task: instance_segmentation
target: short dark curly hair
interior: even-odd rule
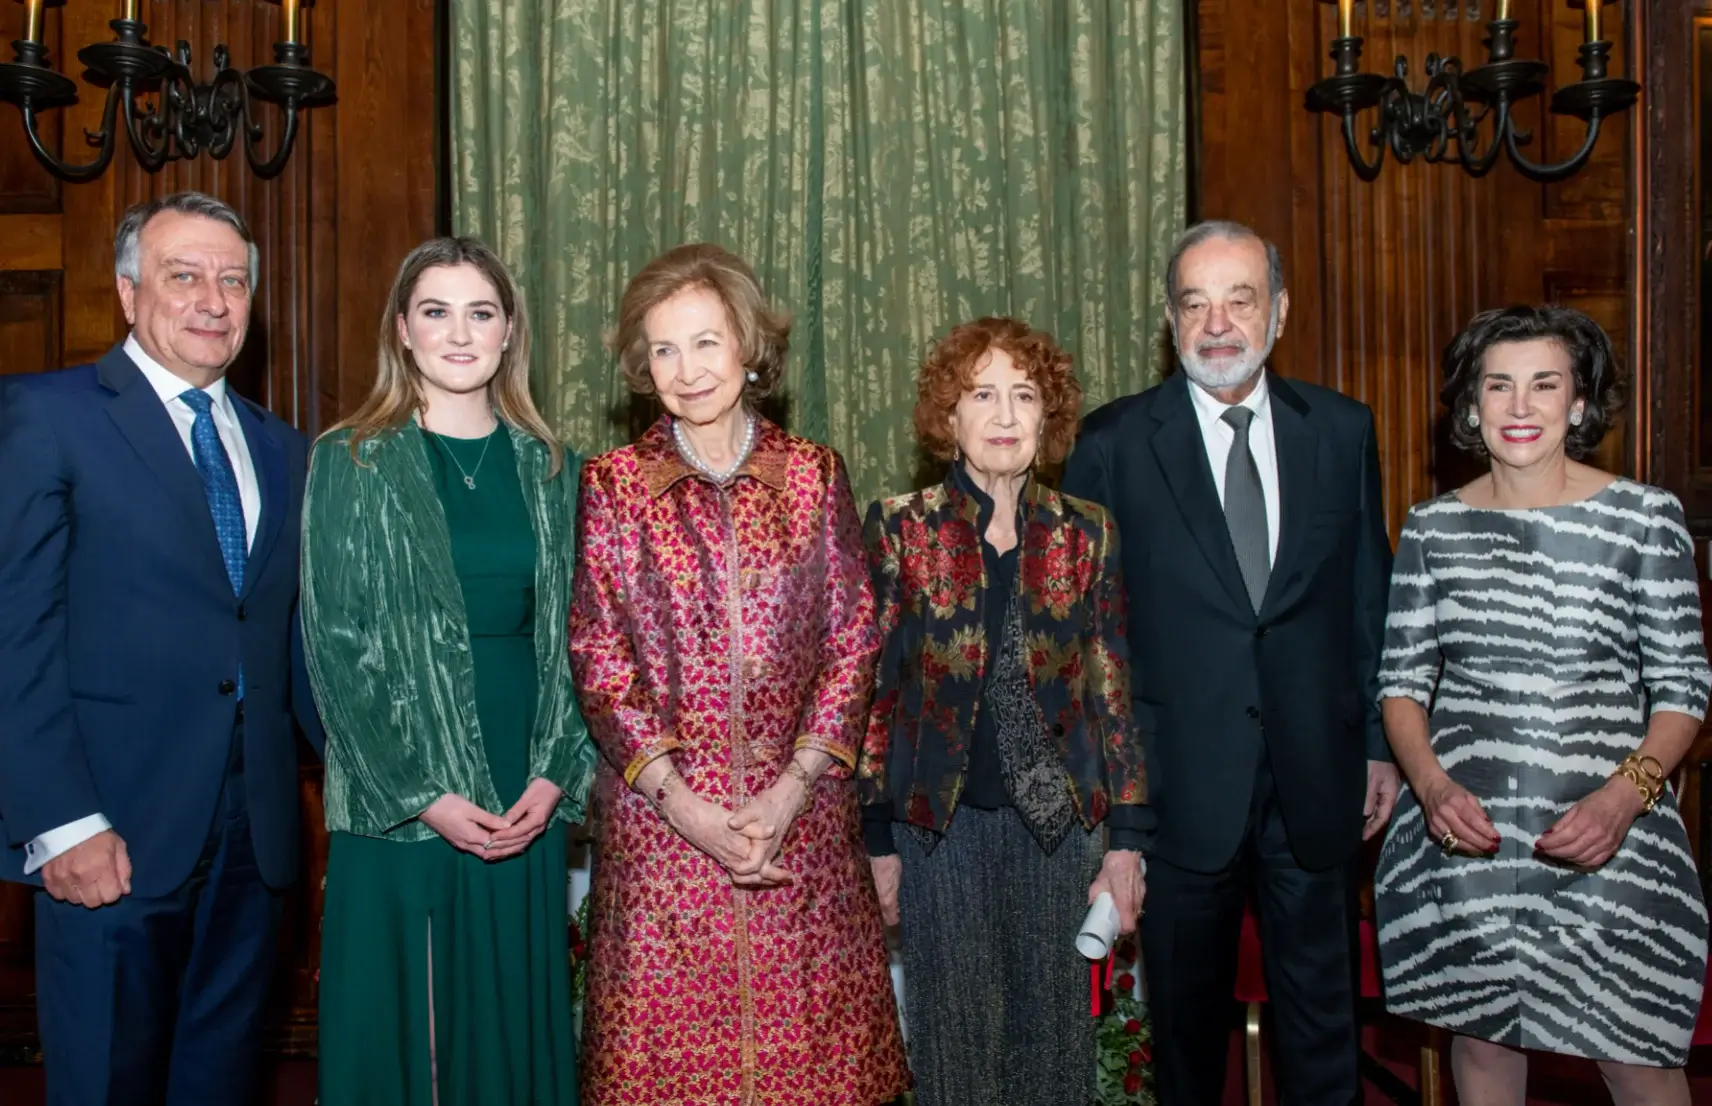
[[[1623,405],[1624,393],[1617,358],[1609,335],[1591,318],[1580,310],[1554,305],[1521,305],[1480,312],[1446,348],[1442,363],[1445,380],[1440,397],[1451,414],[1449,433],[1453,445],[1471,454],[1484,457],[1487,451],[1479,428],[1468,425],[1468,411],[1478,409],[1485,356],[1497,344],[1545,339],[1557,343],[1569,356],[1573,386],[1572,400],[1584,401],[1582,422],[1568,428],[1564,446],[1569,457],[1580,459],[1593,453]]]
[[[751,401],[771,395],[782,379],[790,329],[789,313],[771,308],[752,268],[740,257],[719,245],[691,242],[665,251],[643,267],[629,282],[622,297],[618,321],[607,342],[618,356],[622,375],[635,394],[654,395],[655,389],[650,369],[644,324],[647,313],[685,288],[707,288],[721,300],[736,338],[741,365],[757,375],[755,381],[745,381],[743,397]]]
[[[933,345],[919,369],[917,401],[913,418],[916,435],[923,448],[942,461],[954,459],[958,446],[951,428],[951,418],[960,399],[972,389],[977,369],[989,350],[1002,349],[1039,389],[1044,416],[1036,462],[1055,466],[1065,458],[1078,429],[1083,392],[1074,372],[1072,356],[1060,348],[1051,335],[1009,317],[985,317],[958,325]]]

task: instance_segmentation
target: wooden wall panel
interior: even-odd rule
[[[23,138],[16,109],[0,104],[0,373],[41,371],[96,359],[125,335],[115,291],[111,236],[130,203],[190,187],[220,196],[244,214],[257,238],[261,264],[248,342],[229,376],[235,388],[311,435],[353,410],[372,382],[377,321],[396,266],[408,249],[439,230],[437,66],[440,0],[387,0],[383,3],[325,3],[305,8],[304,35],[313,64],[336,78],[340,101],[307,114],[286,170],[271,182],[254,177],[240,149],[224,161],[179,161],[149,175],[137,165],[123,136],[107,173],[86,185],[61,185],[36,163]],[[313,1050],[321,906],[320,888],[326,857],[318,766],[306,751],[300,783],[305,821],[306,876],[288,905],[282,938],[275,1046],[291,1054]],[[141,15],[152,43],[190,42],[197,76],[211,76],[213,46],[225,42],[238,68],[271,61],[279,8],[262,0],[142,0]],[[0,1055],[26,1054],[34,1044],[29,892],[0,884]],[[116,5],[102,0],[73,0],[48,12],[44,37],[57,70],[80,77],[75,51],[87,43],[110,40]],[[89,158],[81,134],[99,124],[104,92],[83,84],[78,105],[49,114],[46,145],[71,161]],[[22,8],[0,1],[0,44],[20,36]],[[260,104],[267,153],[278,135],[277,108]]]
[[[1399,164],[1389,157],[1377,181],[1361,182],[1347,162],[1340,121],[1306,111],[1306,89],[1331,71],[1330,44],[1336,33],[1335,7],[1318,3],[1265,0],[1199,0],[1196,8],[1201,89],[1200,218],[1236,218],[1276,241],[1284,255],[1293,309],[1274,362],[1287,375],[1336,388],[1373,406],[1379,429],[1388,517],[1394,533],[1410,505],[1464,481],[1477,470],[1444,443],[1439,364],[1443,348],[1475,312],[1489,307],[1556,298],[1594,313],[1626,354],[1629,345],[1628,272],[1629,152],[1625,120],[1606,125],[1593,162],[1568,182],[1549,186],[1530,181],[1503,161],[1485,178],[1472,178],[1457,165]],[[1492,0],[1365,0],[1356,5],[1356,33],[1365,37],[1364,69],[1389,73],[1398,54],[1408,57],[1411,87],[1424,88],[1427,53],[1460,56],[1469,67],[1481,63]],[[1551,63],[1554,79],[1575,79],[1580,20],[1559,0],[1517,0],[1512,11],[1523,24],[1517,51]],[[1527,151],[1536,159],[1560,158],[1582,134],[1530,105],[1521,110],[1536,134]],[[1620,432],[1605,449],[1604,464],[1633,472]],[[1624,50],[1618,46],[1612,72],[1624,71]],[[1364,138],[1377,116],[1371,112],[1359,129]]]
[[[60,272],[52,270],[0,271],[0,363],[18,372],[40,372],[59,366],[61,349],[60,318]]]
[[[1708,187],[1699,175],[1699,115],[1696,103],[1696,19],[1712,18],[1712,0],[1650,0],[1633,14],[1634,30],[1646,49],[1642,81],[1648,106],[1642,154],[1638,231],[1644,245],[1635,274],[1640,284],[1638,325],[1646,386],[1644,447],[1653,479],[1683,498],[1691,531],[1702,537],[1712,535],[1712,461],[1699,424],[1709,399],[1706,378],[1712,367],[1702,360],[1700,340],[1706,314],[1699,257],[1701,200]]]

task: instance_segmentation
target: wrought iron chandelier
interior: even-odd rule
[[[300,110],[332,100],[335,82],[308,66],[308,53],[300,38],[301,0],[278,0],[282,40],[274,44],[275,63],[240,71],[229,67],[229,49],[222,43],[213,49],[214,76],[207,83],[194,80],[189,43],[180,40],[172,53],[147,41],[147,26],[138,20],[138,0],[122,0],[122,16],[109,24],[116,36],[112,42],[89,44],[77,53],[95,85],[108,89],[99,131],[85,131],[85,141],[98,152],[81,165],[54,157],[45,147],[37,131],[41,112],[77,102],[77,83],[49,67],[41,33],[43,8],[62,6],[67,0],[17,0],[26,7],[23,39],[13,42],[14,61],[0,64],[0,100],[17,105],[34,155],[56,178],[73,183],[96,179],[107,169],[118,141],[119,117],[138,161],[147,172],[154,172],[170,161],[197,157],[204,151],[217,160],[227,158],[241,136],[251,169],[262,178],[277,176],[287,162],[297,134]],[[280,105],[284,109],[281,133],[271,156],[262,152],[263,129],[252,117],[251,97]],[[156,92],[159,103],[141,106],[141,95]]]
[[[1317,112],[1341,115],[1346,151],[1357,176],[1368,182],[1378,177],[1387,149],[1404,165],[1419,157],[1428,162],[1458,161],[1474,177],[1487,173],[1504,151],[1521,172],[1539,181],[1567,179],[1585,164],[1597,141],[1602,120],[1631,108],[1640,90],[1634,81],[1605,75],[1612,45],[1602,34],[1603,6],[1616,0],[1585,0],[1585,40],[1578,53],[1582,79],[1559,87],[1549,103],[1552,113],[1579,118],[1587,124],[1584,142],[1574,154],[1558,163],[1536,163],[1521,151],[1533,135],[1516,125],[1513,106],[1542,92],[1549,69],[1544,62],[1514,58],[1517,20],[1510,18],[1511,0],[1496,0],[1495,18],[1487,23],[1487,63],[1465,72],[1459,58],[1428,54],[1424,67],[1428,79],[1424,92],[1411,92],[1406,82],[1408,59],[1397,56],[1392,77],[1358,70],[1363,39],[1352,34],[1354,0],[1321,0],[1338,5],[1339,36],[1331,45],[1337,71],[1309,88],[1306,107]],[[1357,113],[1378,106],[1380,119],[1368,136],[1376,154],[1369,162],[1357,140]],[[1490,120],[1490,140],[1482,147],[1481,132]]]

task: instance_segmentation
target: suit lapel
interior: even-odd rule
[[[256,535],[251,543],[241,598],[249,594],[265,566],[267,558],[276,544],[286,512],[287,486],[284,450],[275,437],[269,432],[261,415],[245,400],[227,391],[243,429],[245,442],[257,480],[261,508]]]
[[[107,413],[174,502],[187,514],[189,540],[219,571],[218,578],[224,580],[226,570],[202,480],[162,400],[120,346],[115,346],[96,364],[99,383],[114,394],[107,404]]]
[[[1262,608],[1263,615],[1284,600],[1289,586],[1299,571],[1317,471],[1317,437],[1306,402],[1283,379],[1269,372],[1270,402],[1279,478],[1280,539]]]
[[[1241,573],[1207,457],[1206,450],[1185,377],[1181,372],[1167,381],[1152,416],[1162,424],[1150,440],[1156,459],[1188,528],[1233,603],[1244,611],[1252,611],[1252,604],[1242,580]]]

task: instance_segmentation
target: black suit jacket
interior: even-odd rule
[[[263,880],[275,887],[291,882],[298,868],[297,760],[292,715],[296,712],[313,742],[319,735],[294,633],[306,443],[301,435],[264,409],[231,394],[260,486],[261,512],[240,595],[230,586],[201,479],[165,406],[120,346],[94,364],[41,375],[12,377],[0,391],[0,837],[0,879],[23,879],[24,846],[40,833],[100,811],[127,843],[136,893],[151,897],[172,891],[193,872],[216,814],[234,730],[239,663],[245,682],[244,771],[256,860]]]
[[[1147,392],[1112,402],[1089,415],[1065,475],[1065,491],[1106,505],[1116,519],[1122,541],[1136,714],[1146,744],[1149,798],[1158,822],[1151,853],[1181,867],[1211,873],[1229,864],[1242,841],[1261,755],[1268,755],[1292,849],[1303,868],[1324,869],[1350,857],[1361,842],[1367,759],[1389,759],[1377,705],[1377,682],[1391,554],[1384,522],[1374,423],[1369,407],[1329,390],[1286,380],[1267,374],[1279,472],[1281,533],[1266,596],[1257,616],[1245,590],[1188,388],[1194,386],[1181,373]]]

